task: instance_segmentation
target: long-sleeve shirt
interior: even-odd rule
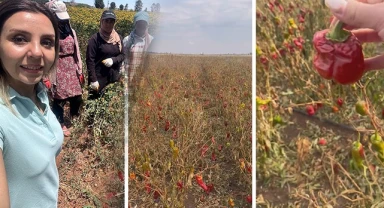
[[[105,41],[98,32],[91,36],[90,40],[89,38],[86,54],[86,60],[88,76],[88,83],[99,81],[99,90],[102,90],[107,84],[112,83],[118,81],[121,64],[124,60],[124,51],[119,49],[119,45],[117,44],[114,45]],[[111,58],[113,60],[113,64],[111,67],[107,67],[102,63],[103,59]],[[121,45],[123,45],[122,37],[120,36],[121,41]]]
[[[145,46],[146,44],[150,45],[154,37],[148,34],[148,40],[145,38],[140,37],[135,34],[131,34],[127,36],[126,36],[123,41],[124,48],[123,49],[125,55],[125,59],[124,61],[125,67],[130,68],[135,68],[139,66],[142,62],[143,55],[145,51]],[[130,36],[135,36],[133,37]]]

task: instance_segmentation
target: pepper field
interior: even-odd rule
[[[257,207],[383,207],[384,190],[384,164],[379,158],[370,141],[370,137],[377,131],[383,136],[384,117],[383,72],[375,71],[366,73],[360,81],[352,85],[339,85],[320,77],[313,66],[314,50],[312,44],[312,39],[315,32],[329,27],[331,15],[328,9],[319,1],[271,1],[261,0],[257,2],[256,39],[256,56],[257,124],[257,200]],[[360,139],[364,149],[363,168],[354,170],[350,167],[352,143]],[[365,58],[376,55],[382,50],[379,44],[363,44]],[[362,116],[355,111],[355,103],[361,100],[368,104],[368,115]],[[316,111],[311,117],[307,111],[310,107]]]
[[[86,86],[84,86],[85,105],[81,112],[81,117],[68,124],[72,130],[72,136],[65,139],[62,152],[62,160],[58,167],[60,176],[59,207],[81,207],[85,208],[98,207],[124,207],[124,184],[129,181],[129,203],[131,207],[251,207],[252,196],[251,147],[252,90],[251,56],[202,56],[168,55],[156,54],[150,56],[146,65],[138,71],[136,82],[132,86],[129,101],[130,105],[129,118],[129,167],[124,168],[124,98],[123,83],[119,82],[109,86],[101,99],[96,101],[88,101]],[[86,76],[85,53],[88,38],[98,30],[98,20],[103,10],[72,7],[68,7],[71,23],[78,36],[84,65],[83,70]],[[118,32],[125,37],[132,28],[133,12],[115,11],[118,18],[116,26]],[[150,34],[155,33],[156,23],[150,27]],[[129,168],[129,178],[124,178],[124,174]],[[152,20],[156,20],[155,14],[150,13]]]
[[[132,94],[130,98],[129,125],[129,207],[184,207],[188,208],[203,207],[251,207],[252,183],[251,159],[252,147],[252,105],[252,77],[251,56],[170,55],[154,54],[149,56],[147,64],[137,77],[141,77],[134,85]]]

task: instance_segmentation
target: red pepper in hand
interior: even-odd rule
[[[333,28],[316,32],[313,38],[313,42],[316,53],[314,59],[314,65],[318,73],[324,78],[329,80],[331,79],[338,83],[343,85],[355,83],[357,81],[362,77],[365,71],[364,58],[360,41],[350,32],[343,29],[343,22],[338,21],[331,27]]]

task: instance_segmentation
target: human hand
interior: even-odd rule
[[[110,58],[106,59],[105,59],[101,62],[107,67],[111,67],[113,64],[113,60]]]
[[[381,12],[384,10],[384,0],[325,0],[327,7],[329,7],[334,16],[339,20],[345,24],[346,24],[345,28],[350,30],[362,43],[373,42],[380,42],[384,41],[384,17]],[[384,54],[373,57],[365,58],[364,62],[366,71],[382,69],[384,68]],[[337,20],[333,20],[332,23],[333,23]]]
[[[92,89],[98,91],[99,87],[99,85],[98,81],[94,82],[91,82],[90,87]]]

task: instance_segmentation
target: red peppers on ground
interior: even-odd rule
[[[323,30],[315,33],[313,39],[313,43],[316,53],[313,61],[316,70],[322,77],[329,80],[331,79],[338,83],[343,85],[355,83],[357,81],[362,77],[365,71],[364,67],[364,58],[360,41],[350,32],[344,29],[343,28],[343,22],[338,21],[329,29]]]

